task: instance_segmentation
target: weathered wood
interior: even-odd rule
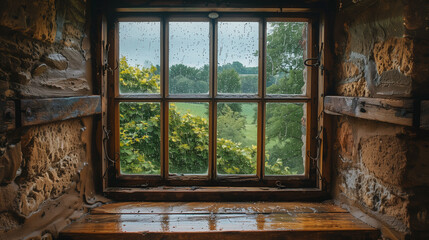
[[[119,202],[117,203],[107,204],[96,208],[91,211],[91,214],[175,214],[207,214],[211,213],[228,214],[252,214],[263,213],[263,214],[276,213],[346,213],[347,211],[333,204],[309,202]]]
[[[104,214],[103,211],[89,215],[65,228],[60,234],[60,239],[212,239],[241,239],[246,238],[255,239],[376,239],[380,236],[378,230],[367,225],[356,219],[350,214],[339,208],[329,204],[278,203],[264,203],[256,202],[243,204],[227,203],[133,203],[116,204],[110,207],[105,206],[104,210],[108,209],[108,214]]]
[[[269,10],[275,12],[281,12],[291,8],[295,11],[303,11],[312,8],[321,8],[329,1],[325,0],[314,0],[310,1],[294,0],[283,1],[271,0],[262,1],[252,0],[246,1],[244,2],[239,0],[221,1],[215,2],[198,0],[182,2],[177,0],[155,1],[148,1],[142,4],[142,1],[132,0],[125,0],[119,1],[109,0],[112,6],[118,8],[117,11],[132,11],[136,12],[141,11],[149,11],[146,9],[159,8],[159,11],[166,11],[170,8],[181,8],[175,11],[191,11],[202,10],[212,10],[227,11],[232,8],[236,11],[244,11],[248,8],[260,8],[251,10],[258,11]],[[285,9],[279,9],[281,8],[287,8]]]
[[[15,107],[15,102],[13,101],[1,101],[0,104],[0,132],[4,132],[8,131],[13,130],[16,128],[16,124]]]
[[[422,102],[421,100],[420,111],[420,128],[422,129],[429,130],[429,100],[423,100]]]
[[[352,240],[365,240],[378,239],[378,232],[370,230],[355,230],[333,231],[294,231],[290,230],[268,231],[270,232],[257,230],[253,231],[229,231],[193,232],[168,232],[164,233],[152,232],[140,232],[114,233],[68,233],[60,234],[60,239],[67,240],[77,239],[100,240],[131,240],[129,239],[138,240],[204,240],[211,239],[234,240],[241,240],[244,238],[255,240],[264,240],[268,239],[273,240],[297,240],[301,239],[336,240],[341,240],[345,239]]]
[[[328,8],[321,13],[319,21],[319,51],[322,50],[320,58],[322,68],[319,67],[318,72],[317,97],[318,95],[317,120],[317,131],[320,132],[320,142],[319,163],[318,163],[321,175],[318,181],[319,188],[328,192],[330,191],[332,171],[331,165],[332,153],[333,138],[331,133],[332,131],[332,120],[330,115],[323,114],[324,96],[333,89],[331,78],[329,73],[334,70],[334,60],[333,51],[331,48],[332,44],[330,44],[332,35],[334,31],[332,26],[334,25],[333,22],[334,11]]]
[[[324,100],[324,112],[328,114],[339,114],[371,120],[397,124],[407,126],[413,126],[413,106],[414,100],[410,99],[403,99],[401,100],[391,99],[374,98],[358,97],[329,96],[326,96]]]
[[[28,126],[46,123],[74,118],[87,116],[100,113],[101,111],[101,105],[100,96],[96,95],[92,96],[71,97],[61,98],[33,99],[21,99],[21,126]]]
[[[327,193],[316,188],[298,188],[284,189],[264,187],[181,187],[165,187],[143,188],[108,188],[104,191],[109,198],[120,201],[316,201],[325,200],[329,197]]]

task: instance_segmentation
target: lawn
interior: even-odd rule
[[[257,125],[254,120],[255,118],[256,104],[242,104],[242,113],[246,120],[246,128],[244,132],[246,139],[242,144],[245,146],[257,145]],[[208,119],[207,112],[208,103],[192,103],[176,102],[174,104],[177,110],[180,114],[184,114],[188,113]],[[278,141],[271,141],[266,143],[266,149],[268,150],[275,145]]]
[[[177,112],[178,112],[183,115],[184,114],[189,113],[195,116],[200,116],[200,117],[208,119],[208,112],[207,107],[208,109],[208,103],[193,103],[181,102],[177,102],[173,104],[176,106]]]

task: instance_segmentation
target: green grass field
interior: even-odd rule
[[[246,120],[246,127],[244,131],[244,136],[245,134],[246,140],[241,145],[246,146],[257,145],[257,125],[255,120],[257,108],[256,104],[242,104],[242,113]],[[184,114],[188,113],[208,119],[208,103],[192,103],[176,102],[174,104],[177,110],[180,114]],[[266,143],[266,149],[268,150],[278,142],[276,141],[270,141]]]
[[[208,103],[189,103],[181,102],[177,102],[173,104],[176,106],[177,112],[178,112],[183,115],[184,114],[189,113],[195,116],[200,116],[200,117],[208,119]]]
[[[257,109],[257,104],[242,104],[242,113],[246,120],[246,127],[244,132],[246,139],[244,143],[243,141],[243,146],[249,146],[257,144],[257,126],[254,120],[256,113]],[[176,102],[174,104],[177,110],[180,114],[184,114],[189,113],[193,115],[208,119],[208,103],[192,103]]]

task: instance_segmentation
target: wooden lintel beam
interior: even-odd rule
[[[326,0],[314,0],[310,1],[294,0],[283,1],[273,0],[267,0],[263,1],[253,0],[244,1],[240,0],[217,1],[197,0],[190,1],[176,0],[148,1],[143,2],[138,0],[123,0],[121,1],[109,0],[109,5],[118,8],[203,8],[201,9],[210,8],[237,8],[241,9],[246,8],[260,8],[264,9],[269,8],[278,8],[276,9],[285,8],[320,8],[325,6],[330,1]]]
[[[16,128],[16,124],[15,107],[15,102],[13,101],[1,101],[0,104],[0,132],[4,132],[8,131],[13,130]]]
[[[72,97],[58,98],[36,99],[24,99],[20,100],[21,108],[21,126],[28,126],[48,123],[51,122],[64,120],[92,115],[101,113],[101,100],[99,95],[95,95],[93,96],[86,96]]]
[[[373,120],[407,126],[413,126],[414,108],[414,99],[388,99],[378,98],[356,97],[334,96],[326,96],[324,99],[324,112],[328,114],[339,115],[345,115],[364,119]]]

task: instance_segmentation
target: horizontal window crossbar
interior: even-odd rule
[[[195,96],[167,97],[163,98],[159,96],[155,97],[147,97],[143,95],[135,96],[131,97],[127,96],[122,96],[115,98],[115,102],[154,102],[167,101],[171,102],[178,101],[186,101],[199,102],[197,101],[208,102],[212,101],[219,102],[232,102],[236,101],[241,102],[307,102],[312,99],[309,97],[303,97],[299,96],[293,97],[284,97],[280,98],[276,97],[277,98],[266,97],[268,98],[253,97],[245,96],[247,97],[228,96],[216,97],[212,98],[205,96]]]

